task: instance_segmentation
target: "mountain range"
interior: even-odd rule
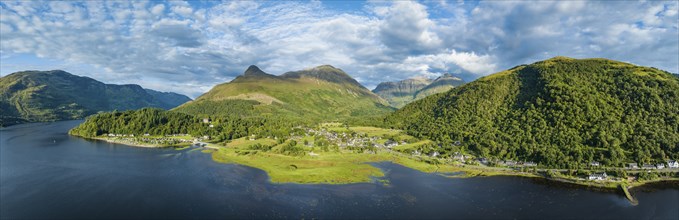
[[[143,88],[138,85],[132,84],[124,85],[106,84],[87,77],[77,76],[61,70],[54,70],[50,71],[25,71],[13,73],[0,78],[0,126],[6,126],[20,123],[77,119],[102,111],[123,110],[136,109],[146,107],[153,107],[169,109],[191,100],[186,96],[170,92],[160,92]]]
[[[445,92],[453,88],[461,85],[465,83],[462,79],[453,76],[449,74],[443,74],[443,75],[433,80],[425,77],[416,77],[395,82],[384,82],[379,84],[372,92],[373,92],[389,102],[390,105],[396,108],[400,108],[413,101],[418,100],[427,96],[438,93]]]
[[[550,167],[573,168],[596,161],[608,166],[622,166],[625,162],[656,163],[679,157],[679,79],[667,72],[654,68],[638,66],[622,62],[604,59],[576,59],[565,57],[556,57],[528,65],[522,65],[484,77],[446,92],[433,95],[409,104],[387,117],[384,122],[396,128],[405,129],[410,135],[429,138],[457,151],[470,151],[482,156],[502,160],[534,161]]]
[[[261,116],[276,116],[295,120],[314,121],[327,121],[381,117],[394,110],[387,102],[367,89],[342,70],[329,65],[324,65],[304,70],[287,72],[277,76],[265,72],[253,65],[248,68],[243,74],[237,77],[232,81],[215,86],[211,90],[192,101],[177,107],[174,111],[195,115],[209,116],[214,115],[232,115],[244,117]]]

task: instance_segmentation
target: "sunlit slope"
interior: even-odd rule
[[[270,115],[308,120],[340,120],[352,117],[378,117],[393,110],[386,106],[386,102],[362,86],[352,78],[341,70],[328,65],[324,65],[311,69],[287,73],[277,76],[265,73],[255,66],[251,66],[245,73],[230,82],[218,85],[192,102],[187,103],[175,109],[177,111],[200,115],[230,115],[251,116]]]

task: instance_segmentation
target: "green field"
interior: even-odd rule
[[[303,153],[295,156],[281,153],[283,147],[290,144],[291,139],[279,144],[277,140],[266,138],[251,140],[247,138],[239,138],[226,143],[224,147],[213,153],[213,159],[218,162],[240,164],[264,170],[270,177],[273,183],[309,183],[342,184],[374,181],[376,177],[381,177],[385,174],[379,169],[367,163],[374,162],[392,162],[427,173],[437,172],[445,173],[456,172],[464,172],[468,175],[460,175],[456,177],[488,175],[509,175],[496,170],[485,170],[471,169],[448,164],[443,164],[441,160],[427,157],[417,157],[381,148],[374,153],[356,153],[352,151],[343,149],[323,151],[318,148],[305,146],[302,141],[306,140],[310,142],[314,139],[310,136],[302,136],[297,142],[295,146],[303,149]],[[370,127],[344,127],[339,124],[326,124],[320,126],[330,131],[365,134],[369,136],[398,136],[403,135],[400,130],[385,129]],[[433,143],[429,140],[424,140],[399,146],[399,150],[413,149],[423,145]],[[253,150],[252,146],[257,144],[272,146],[269,150]]]

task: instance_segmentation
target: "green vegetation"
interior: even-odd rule
[[[386,102],[365,88],[341,70],[330,66],[326,65],[306,70],[286,73],[280,76],[270,75],[252,66],[241,76],[228,83],[217,85],[211,90],[192,101],[178,107],[174,111],[201,116],[226,115],[237,115],[243,117],[256,117],[263,116],[280,118],[292,121],[311,122],[315,123],[323,121],[347,121],[359,123],[369,123],[378,121],[382,117],[393,110]]]
[[[380,122],[374,120],[392,110],[382,105],[383,101],[338,69],[327,66],[275,76],[267,74],[253,66],[243,75],[229,83],[220,85],[196,100],[169,111],[149,108],[133,111],[101,113],[90,117],[68,133],[74,135],[142,146],[172,145],[181,146],[196,139],[213,154],[213,159],[220,162],[241,164],[265,170],[273,182],[300,183],[349,183],[373,181],[385,173],[366,163],[389,161],[425,172],[435,172],[448,177],[511,175],[548,178],[553,180],[598,187],[614,188],[621,184],[633,186],[655,181],[678,179],[677,172],[670,170],[647,172],[619,169],[625,162],[654,163],[679,157],[679,116],[679,80],[663,71],[602,59],[577,60],[560,57],[533,64],[521,66],[483,78],[445,93],[435,94],[404,107]],[[585,180],[589,174],[604,172],[611,176],[601,181]],[[520,162],[535,161],[537,165],[509,165],[501,160]],[[601,161],[601,168],[588,166],[591,161]],[[386,124],[392,128],[374,127]]]
[[[654,163],[679,158],[679,80],[665,71],[604,59],[584,59],[580,60],[562,57],[557,57],[529,65],[518,66],[509,70],[491,75],[444,93],[436,94],[410,104],[387,117],[384,122],[392,127],[406,130],[408,134],[423,139],[430,139],[457,150],[468,152],[493,159],[524,161],[534,161],[545,167],[575,169],[585,167],[590,161],[600,161],[604,166],[621,167],[625,162]],[[451,145],[460,140],[461,146]]]
[[[373,91],[376,94],[388,101],[391,106],[398,108],[402,107],[409,103],[433,94],[445,92],[464,83],[462,79],[453,76],[449,74],[445,74],[435,80],[431,80],[427,78],[419,77],[404,80],[396,82],[384,82],[379,84]]]
[[[284,137],[289,135],[292,131],[291,124],[286,121],[275,120],[267,118],[244,118],[223,116],[211,118],[209,123],[204,123],[202,118],[178,112],[170,111],[166,111],[159,109],[146,108],[139,110],[133,110],[118,112],[101,113],[87,118],[85,122],[70,130],[69,134],[83,137],[92,138],[110,134],[133,135],[140,138],[144,135],[157,136],[162,136],[182,134],[187,134],[193,137],[203,137],[207,136],[210,141],[216,142],[235,139],[248,136],[261,137],[272,136]]]
[[[373,177],[379,177],[384,175],[381,170],[368,164],[364,163],[382,160],[375,155],[348,153],[338,153],[332,152],[326,153],[322,153],[318,156],[292,156],[275,153],[258,151],[258,153],[245,155],[239,154],[237,149],[229,148],[223,148],[213,154],[213,160],[225,163],[234,163],[249,166],[264,170],[270,177],[272,182],[279,183],[320,183],[341,184],[363,182],[370,182]]]
[[[190,100],[188,97],[174,93],[164,93],[146,89],[136,85],[119,85],[105,84],[90,78],[77,76],[58,70],[52,71],[27,71],[14,73],[0,78],[0,126],[7,126],[20,123],[31,122],[78,119],[102,111],[137,109],[144,107],[172,108]]]

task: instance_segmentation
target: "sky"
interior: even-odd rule
[[[245,71],[249,65],[256,65],[266,72],[277,75],[287,72],[328,64],[342,69],[370,89],[384,81],[395,81],[417,76],[435,77],[445,73],[452,73],[468,81],[512,67],[558,56],[581,58],[601,57],[654,67],[674,73],[679,73],[679,1],[345,1],[263,1],[238,1],[226,2],[206,1],[76,2],[1,1],[0,6],[0,76],[18,71],[60,69],[108,83],[125,84],[132,83],[160,91],[170,91],[196,97],[218,84],[228,82]]]

